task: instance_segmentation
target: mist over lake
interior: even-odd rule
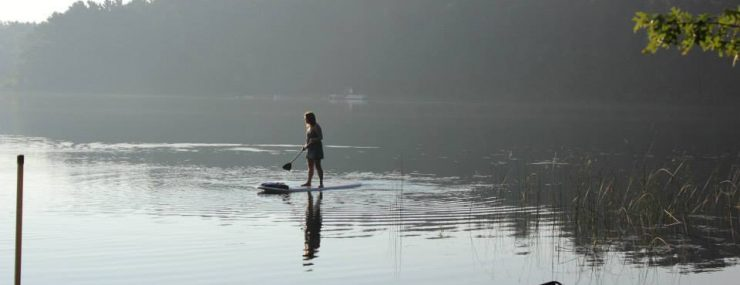
[[[670,1],[627,3],[596,1],[326,1],[159,1],[81,2],[41,23],[4,23],[0,25],[0,207],[0,226],[6,229],[0,239],[0,278],[12,279],[13,269],[17,155],[25,154],[23,280],[27,284],[224,284],[247,283],[292,284],[541,284],[552,280],[565,284],[729,284],[739,276],[740,186],[740,75],[730,60],[696,50],[685,56],[671,50],[650,56],[641,54],[645,36],[633,33],[631,18],[638,9],[661,12],[673,6],[709,14],[738,6],[740,2]],[[264,182],[304,183],[307,175],[304,112],[314,112],[322,129],[324,183],[328,186],[361,184],[360,188],[280,194],[266,194],[257,187]],[[280,168],[296,156],[290,171]]]

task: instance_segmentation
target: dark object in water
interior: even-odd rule
[[[283,189],[288,190],[289,188],[289,186],[284,183],[280,182],[265,182],[260,184],[260,187],[270,188],[277,189]]]
[[[557,281],[549,281],[551,282],[547,282],[540,285],[561,285],[563,284]]]

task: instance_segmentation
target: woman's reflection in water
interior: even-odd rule
[[[304,266],[310,266],[314,264],[309,261],[317,257],[318,248],[320,247],[320,232],[322,224],[322,220],[320,206],[322,198],[322,194],[320,191],[314,205],[312,192],[307,192],[308,201],[307,203],[305,224],[304,231],[304,251],[303,255],[304,261]]]

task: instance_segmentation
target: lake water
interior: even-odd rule
[[[730,174],[740,166],[740,122],[733,108],[654,106],[543,104],[536,105],[499,102],[458,102],[403,100],[330,101],[323,97],[243,96],[211,99],[109,95],[1,94],[0,103],[0,278],[9,282],[13,275],[16,154],[26,154],[23,279],[25,284],[297,284],[538,284],[553,280],[568,284],[730,284],[740,275],[736,212],[729,230],[719,222],[700,223],[698,235],[661,235],[657,247],[641,247],[632,234],[611,235],[609,226],[597,227],[589,234],[571,218],[574,212],[567,198],[550,199],[575,186],[568,178],[586,163],[596,172],[618,177],[638,167],[655,169],[675,167],[679,160],[692,168],[691,176],[701,184],[709,173]],[[360,181],[361,189],[262,196],[253,186],[264,181],[303,181],[306,168],[299,159],[289,173],[279,168],[296,154],[304,137],[302,114],[308,109],[316,112],[325,134],[327,184]],[[527,185],[536,176],[537,199],[525,197]],[[709,215],[691,219],[719,220]]]

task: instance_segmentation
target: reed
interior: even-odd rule
[[[571,155],[560,158],[569,164],[557,165],[530,164],[524,163],[495,171],[507,173],[506,177],[519,177],[509,180],[511,192],[497,190],[521,206],[548,205],[560,211],[560,222],[572,233],[574,241],[581,249],[589,248],[590,254],[598,254],[601,247],[622,249],[636,259],[649,259],[659,263],[673,264],[692,260],[708,262],[705,251],[720,253],[718,257],[739,257],[740,196],[737,191],[740,184],[740,164],[737,159],[728,156],[711,164],[684,156],[678,156],[658,162],[640,158],[628,162],[631,167],[616,167],[608,158],[586,155]]]

